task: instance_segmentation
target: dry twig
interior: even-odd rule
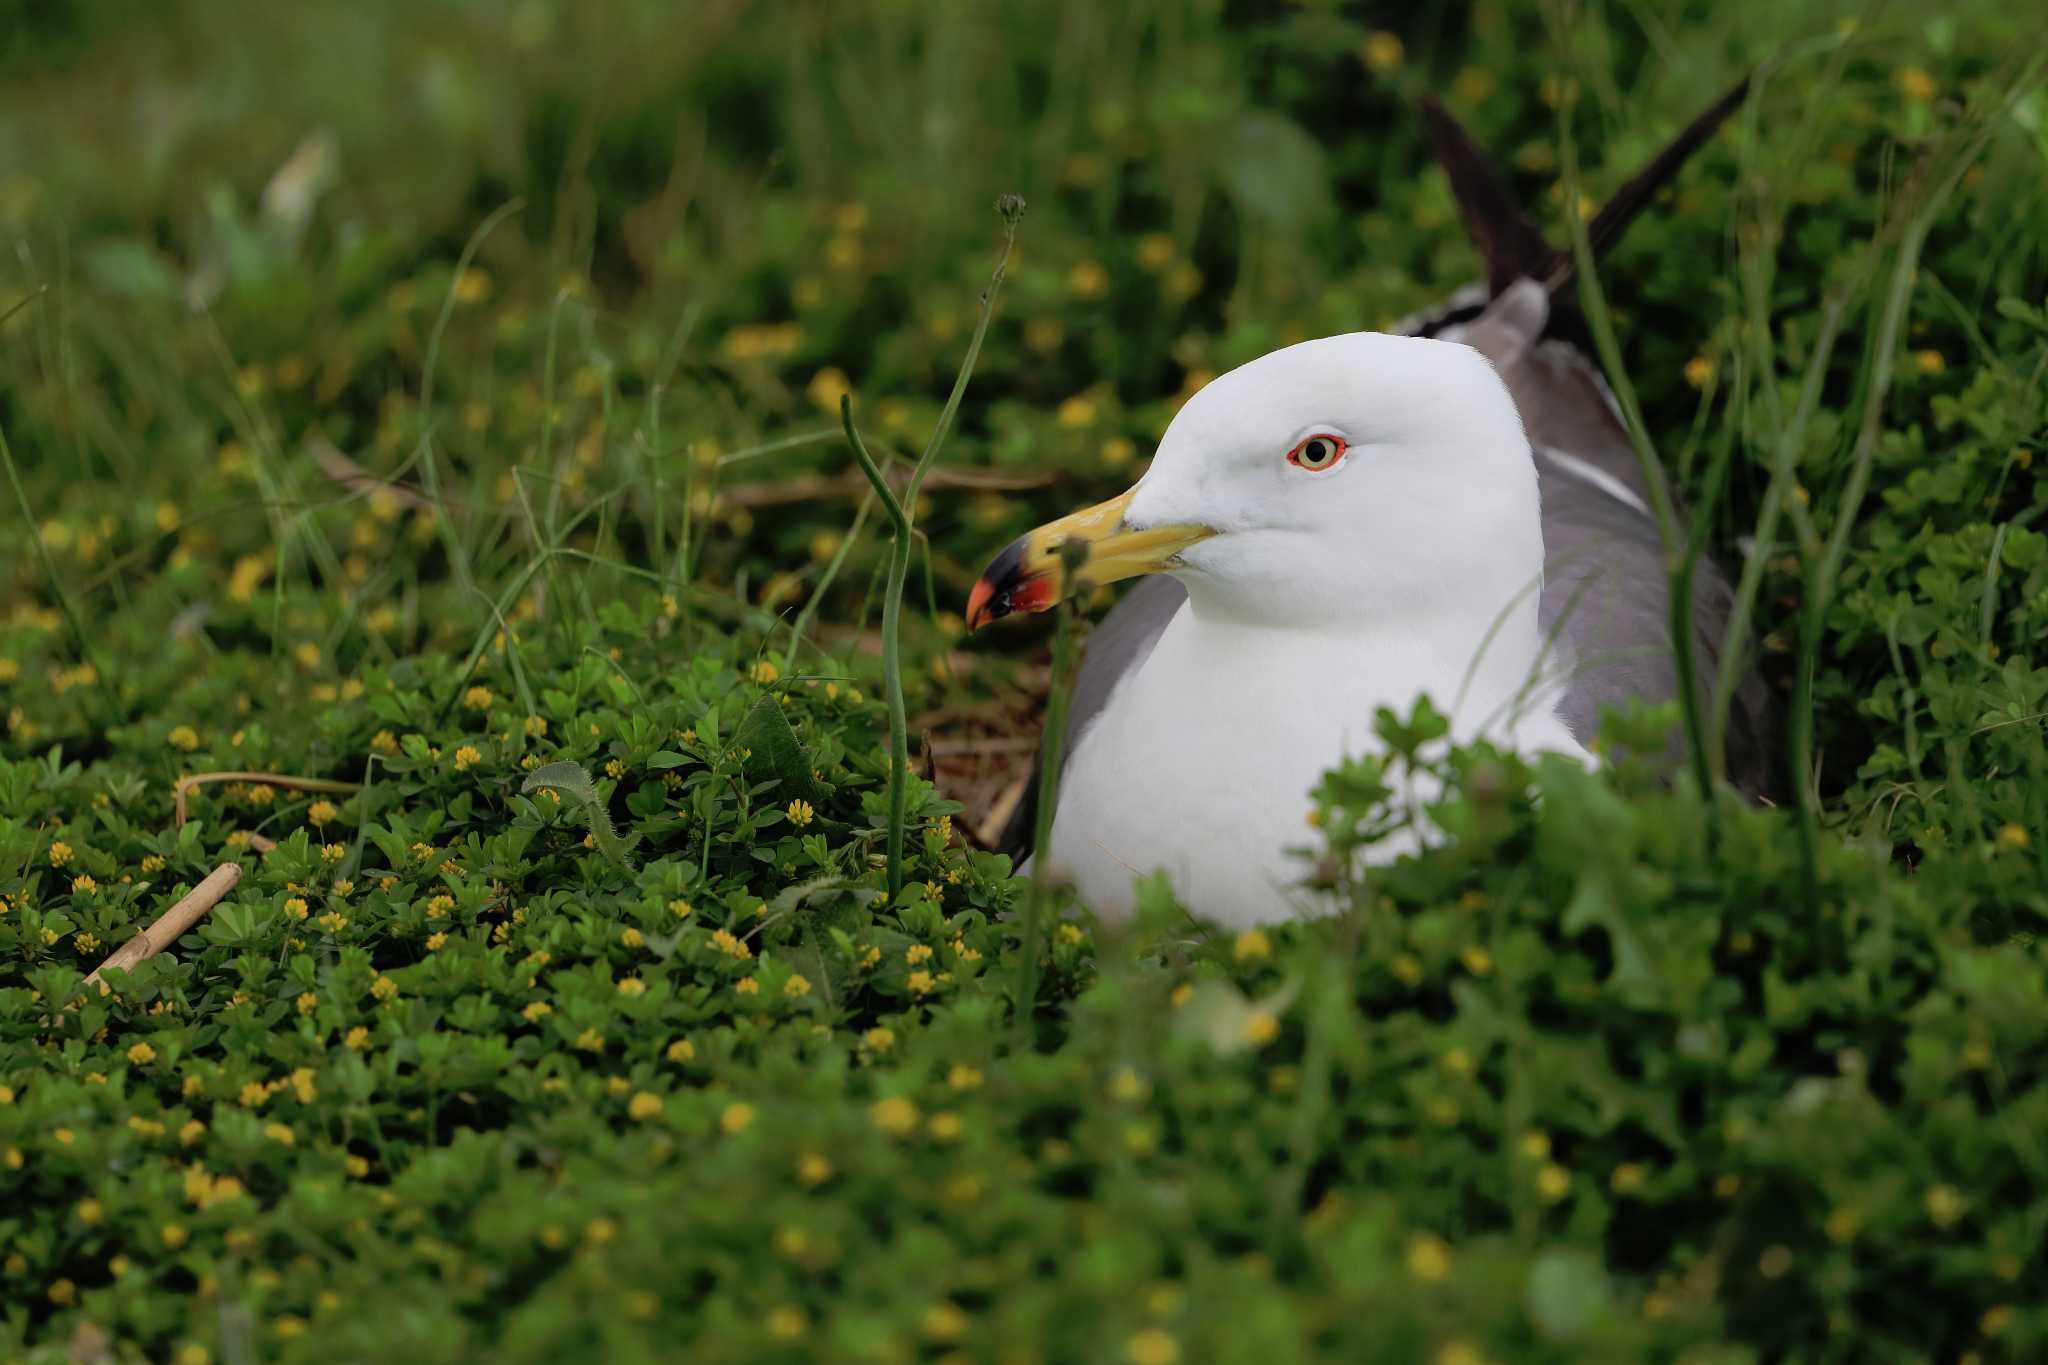
[[[864,475],[857,471],[846,475],[829,477],[819,476],[751,482],[723,488],[717,491],[718,506],[751,508],[785,505],[820,500],[852,498],[866,493],[871,488]],[[976,471],[933,470],[922,486],[924,492],[942,489],[1003,492],[1035,490],[1053,485],[1059,477],[1051,473],[1013,476]],[[908,471],[886,475],[892,485],[907,485]]]
[[[85,980],[86,985],[97,985],[103,994],[110,991],[101,974],[111,969],[126,970],[171,945],[233,890],[241,878],[242,870],[237,863],[223,863],[169,909],[100,964]]]
[[[242,771],[217,771],[187,775],[178,779],[174,789],[174,826],[181,827],[186,821],[186,792],[195,787],[225,782],[256,783],[284,789],[324,794],[347,795],[361,790],[361,784],[331,780],[303,778],[273,773]]]

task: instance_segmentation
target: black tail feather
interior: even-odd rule
[[[1462,218],[1485,263],[1489,293],[1496,296],[1523,276],[1542,281],[1554,298],[1570,283],[1574,266],[1572,252],[1552,246],[1516,201],[1494,163],[1463,126],[1432,96],[1423,96],[1421,104],[1435,154],[1447,173]],[[1696,118],[1614,193],[1586,225],[1594,257],[1612,245],[1746,97],[1751,80],[1747,76]]]
[[[1620,236],[1661,189],[1675,178],[1681,168],[1743,102],[1749,90],[1750,77],[1745,75],[1737,84],[1703,112],[1614,193],[1587,224],[1589,243],[1595,259]],[[1564,251],[1554,278],[1542,277],[1554,293],[1570,279],[1572,265],[1571,254]]]
[[[1544,280],[1555,267],[1559,253],[1546,241],[1537,225],[1523,212],[1489,156],[1434,96],[1424,95],[1420,105],[1436,157],[1445,169],[1465,227],[1485,261],[1489,294],[1497,295],[1523,276]]]

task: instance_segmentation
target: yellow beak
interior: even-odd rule
[[[1047,611],[1067,595],[1170,567],[1180,552],[1217,533],[1211,527],[1183,524],[1134,529],[1125,525],[1124,517],[1136,489],[1038,528],[1017,539],[993,560],[971,591],[965,620],[970,631],[1009,614]],[[1080,545],[1087,555],[1068,583],[1064,546]]]

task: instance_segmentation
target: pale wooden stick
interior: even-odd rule
[[[981,825],[977,833],[984,847],[990,849],[996,848],[1006,825],[1035,777],[1035,773],[1028,771],[1015,780],[1001,793]]]
[[[111,989],[100,977],[108,969],[127,969],[171,945],[233,890],[241,878],[242,870],[238,863],[224,863],[148,926],[111,955],[84,980],[86,985],[98,985],[103,995]]]

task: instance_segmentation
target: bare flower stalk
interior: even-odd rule
[[[903,885],[903,851],[909,766],[900,651],[901,611],[910,562],[918,493],[950,431],[982,346],[1015,239],[1016,228],[1025,206],[1021,197],[1006,194],[996,205],[1004,220],[1005,236],[990,282],[981,295],[979,317],[951,392],[900,500],[859,436],[848,395],[841,398],[841,423],[849,445],[882,504],[894,532],[883,604],[882,645],[885,695],[890,714],[890,768],[888,789],[887,888],[893,902]]]

